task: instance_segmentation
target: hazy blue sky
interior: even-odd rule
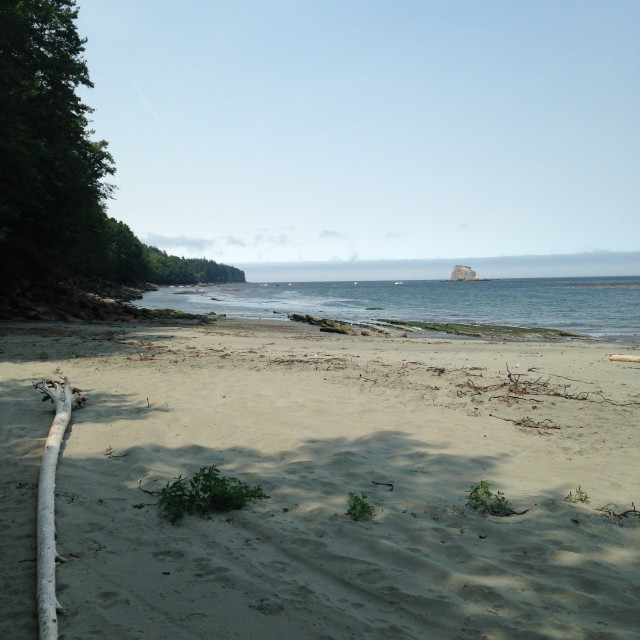
[[[634,251],[640,249],[640,8],[639,0],[467,0],[183,0],[80,0],[79,32],[88,39],[85,56],[96,88],[81,95],[92,108],[96,136],[108,140],[118,168],[115,181],[119,189],[108,213],[127,223],[142,240],[184,257],[206,257],[240,267],[254,262],[399,260]]]

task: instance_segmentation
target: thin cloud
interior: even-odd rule
[[[295,241],[288,235],[283,233],[275,236],[271,236],[269,239],[270,242],[277,245],[286,245],[291,244]]]
[[[384,235],[385,238],[392,239],[404,239],[410,237],[410,234],[407,232],[386,232]]]
[[[211,248],[217,243],[211,239],[187,237],[183,235],[179,236],[166,236],[152,233],[144,235],[141,239],[144,243],[151,246],[155,246],[163,249],[178,248],[183,248],[199,252]]]
[[[320,239],[338,239],[344,238],[348,237],[344,234],[334,230],[330,230],[324,229],[326,230],[321,231],[319,235]]]
[[[233,236],[226,236],[225,239],[225,243],[229,246],[240,246],[244,247],[247,246],[247,243],[241,239]]]

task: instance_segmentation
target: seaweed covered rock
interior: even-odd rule
[[[357,332],[349,326],[341,323],[338,321],[324,318],[322,319],[318,319],[308,314],[304,315],[298,314],[289,314],[289,319],[293,321],[305,323],[320,327],[320,331],[327,332],[338,333],[348,335],[357,335]]]

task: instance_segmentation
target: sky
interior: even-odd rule
[[[78,32],[87,40],[85,56],[95,88],[79,92],[92,109],[94,138],[107,140],[117,168],[115,199],[109,202],[108,215],[126,223],[142,241],[183,257],[204,257],[247,270],[247,276],[266,266],[324,262],[359,269],[375,261],[447,261],[522,256],[608,255],[634,251],[631,276],[640,274],[640,43],[640,3],[636,0],[268,0],[79,0]]]

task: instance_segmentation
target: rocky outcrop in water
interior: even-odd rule
[[[344,334],[347,335],[357,335],[357,332],[353,328],[338,321],[324,318],[322,319],[318,319],[308,314],[304,315],[293,313],[288,316],[291,321],[302,322],[320,327],[320,331]]]
[[[456,265],[453,269],[450,280],[453,281],[471,281],[478,280],[476,273],[471,267],[462,265]]]

